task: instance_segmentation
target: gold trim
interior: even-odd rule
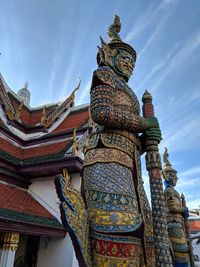
[[[5,233],[3,248],[3,250],[9,250],[16,251],[18,246],[19,240],[19,234],[15,233]]]
[[[93,149],[86,152],[83,166],[86,166],[94,164],[99,162],[104,163],[110,163],[112,162],[120,164],[127,167],[131,169],[133,169],[133,161],[131,157],[126,153],[116,149],[111,148],[95,148],[97,149]]]

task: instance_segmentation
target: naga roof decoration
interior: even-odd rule
[[[67,122],[63,122],[64,126],[60,128],[57,132],[47,133],[43,136],[39,138],[25,141],[17,137],[7,129],[0,119],[0,142],[1,144],[0,167],[6,164],[11,164],[17,173],[24,175],[28,173],[30,177],[36,176],[40,173],[51,174],[52,165],[54,167],[53,171],[58,169],[62,169],[65,165],[69,163],[69,167],[72,171],[76,171],[80,170],[81,166],[81,161],[76,158],[78,157],[82,160],[82,153],[73,155],[72,150],[72,146],[74,141],[73,132],[74,128],[78,129],[77,130],[76,137],[77,143],[81,142],[80,149],[83,149],[83,141],[86,138],[84,133],[87,132],[85,126],[87,122],[88,118],[88,109],[86,106],[85,108],[76,110],[66,118]],[[74,125],[70,125],[72,119]],[[32,167],[29,168],[28,166],[34,166],[34,170]],[[41,164],[45,164],[46,165],[42,167]]]
[[[46,116],[45,106],[43,109],[43,111],[41,119],[41,123],[45,128],[49,128],[56,119],[60,116],[62,112],[70,107],[73,107],[74,105],[75,93],[80,87],[81,81],[79,81],[78,85],[73,91],[67,99],[60,105],[49,114],[49,116]]]
[[[5,112],[9,119],[9,120],[13,121],[14,120],[18,120],[19,116],[19,112],[18,115],[11,101],[10,100],[10,99],[4,86],[4,83],[2,78],[0,75],[0,95],[5,108]]]
[[[72,154],[72,147],[74,140],[74,129],[76,129],[76,141],[79,148],[83,150],[83,143],[88,135],[87,129],[88,125],[88,105],[74,106],[75,92],[80,88],[80,82],[65,101],[60,104],[52,104],[45,107],[31,108],[25,103],[23,104],[18,96],[7,85],[2,76],[0,76],[0,151],[0,170],[1,180],[6,181],[22,186],[26,188],[33,177],[50,176],[60,172],[62,169],[67,167],[70,172],[76,172],[81,170],[83,152]],[[15,115],[11,119],[7,116],[8,111]],[[41,123],[41,117],[43,116],[43,126]]]
[[[27,104],[22,101],[20,97],[13,92],[8,86],[2,76],[0,74],[0,101],[2,104],[0,108],[0,117],[3,122],[7,128],[17,136],[25,140],[36,138],[43,136],[47,133],[53,132],[68,117],[70,113],[76,110],[74,106],[75,92],[79,89],[80,85],[80,80],[77,86],[72,92],[62,103],[58,103],[36,108],[30,108]]]

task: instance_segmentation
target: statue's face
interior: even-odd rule
[[[118,49],[118,51],[114,57],[114,68],[118,74],[124,77],[126,77],[125,78],[127,82],[132,74],[135,64],[134,59],[133,61],[133,56],[128,52],[127,51]]]
[[[169,175],[169,179],[170,183],[174,186],[176,186],[178,179],[176,171],[172,171],[167,175]]]

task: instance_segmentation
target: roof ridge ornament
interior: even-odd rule
[[[5,107],[5,113],[10,121],[18,120],[18,118],[15,108],[12,103],[8,95],[8,93],[5,88],[4,85],[2,78],[0,76],[0,97],[1,97]]]
[[[81,81],[79,78],[79,82],[77,86],[72,92],[69,97],[68,97],[59,105],[53,110],[50,114],[46,115],[46,107],[43,108],[43,112],[40,121],[41,123],[46,129],[50,127],[56,120],[57,119],[67,110],[68,110],[74,106],[75,93],[80,87]]]
[[[74,139],[73,137],[72,152],[72,156],[78,156],[80,154],[80,150],[79,145],[77,141],[77,136],[76,131],[77,133],[77,129],[75,128],[73,133]]]
[[[75,94],[75,92],[79,90],[81,84],[81,80],[79,77],[78,80],[79,81],[77,86],[72,92],[70,95],[70,103],[71,101],[70,106],[73,107],[74,106]]]
[[[22,99],[22,101],[16,112],[16,120],[19,120],[20,118],[20,114],[21,116],[22,109],[24,105],[24,101]]]

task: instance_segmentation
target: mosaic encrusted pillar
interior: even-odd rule
[[[146,157],[145,155],[146,163],[146,168],[149,174],[151,194],[152,212],[153,219],[154,237],[155,249],[156,267],[173,267],[170,251],[168,235],[166,213],[166,208],[164,198],[163,185],[162,187],[161,169],[162,169],[160,156],[158,148],[158,142],[153,140],[147,140],[146,145]],[[152,98],[151,94],[146,90],[142,98],[143,104],[143,115],[145,118],[154,116],[154,108],[152,102]]]

